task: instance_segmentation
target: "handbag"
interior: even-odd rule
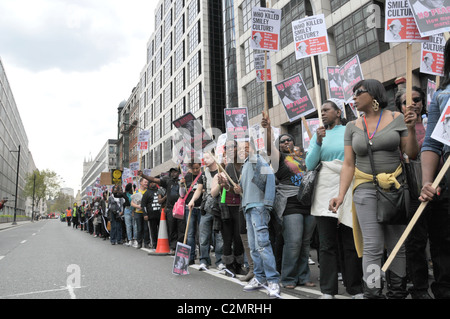
[[[187,193],[184,197],[179,197],[177,201],[174,205],[172,212],[173,217],[179,219],[184,219],[185,206],[186,206],[185,202],[194,185],[195,185],[202,173],[201,174],[200,172],[194,181],[191,185]]]
[[[372,148],[369,142],[367,132],[367,128],[364,122],[363,123],[366,141],[368,146],[368,153],[372,169],[373,181],[376,189],[377,203],[376,217],[378,223],[386,225],[406,225],[409,208],[409,192],[408,183],[404,181],[398,189],[394,185],[387,191],[380,186],[376,177],[373,157]],[[406,179],[404,164],[402,163],[403,168],[402,173]]]
[[[315,168],[314,170],[307,171],[302,178],[298,193],[297,198],[301,205],[306,206],[311,206],[315,187],[316,187],[317,179],[320,170],[322,166],[321,161]]]

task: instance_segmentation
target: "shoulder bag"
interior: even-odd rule
[[[368,153],[372,169],[373,179],[373,183],[376,189],[377,203],[377,209],[376,214],[378,223],[388,225],[406,225],[409,207],[409,191],[408,184],[406,181],[405,169],[403,163],[402,175],[404,176],[404,180],[398,189],[393,185],[388,191],[380,187],[376,177],[372,149],[371,145],[370,145],[367,133],[367,127],[363,121],[365,136],[368,148]]]
[[[316,187],[318,174],[322,166],[322,162],[318,162],[320,163],[312,170],[306,172],[303,177],[300,184],[298,193],[297,198],[301,205],[306,206],[311,206],[315,187]]]
[[[193,183],[191,185],[187,193],[184,197],[179,197],[177,201],[174,205],[172,213],[174,218],[180,219],[184,219],[185,207],[186,206],[185,202],[194,185],[195,185],[202,174],[201,171],[197,176]]]

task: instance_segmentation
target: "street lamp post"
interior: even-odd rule
[[[10,151],[12,152],[16,152],[18,153],[17,166],[16,181],[15,198],[14,213],[14,217],[12,225],[16,225],[16,212],[17,208],[18,190],[19,171],[20,163],[20,155],[21,145],[18,145],[18,151]]]

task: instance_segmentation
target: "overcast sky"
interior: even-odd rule
[[[146,0],[0,0],[0,55],[29,141],[28,145],[38,169],[49,169],[59,174],[64,182],[61,186],[74,188],[75,192],[80,189],[84,159],[96,156],[108,139],[117,139],[117,108],[121,101],[127,100],[140,78],[140,74],[146,63],[146,45],[154,29],[154,9],[159,1]]]

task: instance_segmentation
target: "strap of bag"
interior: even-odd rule
[[[183,199],[186,199],[191,191],[193,187],[196,183],[202,174],[203,173],[199,173],[196,178],[191,185],[187,193]]]
[[[362,122],[364,129],[365,134],[364,134],[367,144],[369,157],[372,169],[373,179],[373,183],[376,185],[378,185],[378,183],[375,172],[375,167],[373,157],[372,148],[369,142],[368,134],[366,125],[365,124],[363,120]]]

